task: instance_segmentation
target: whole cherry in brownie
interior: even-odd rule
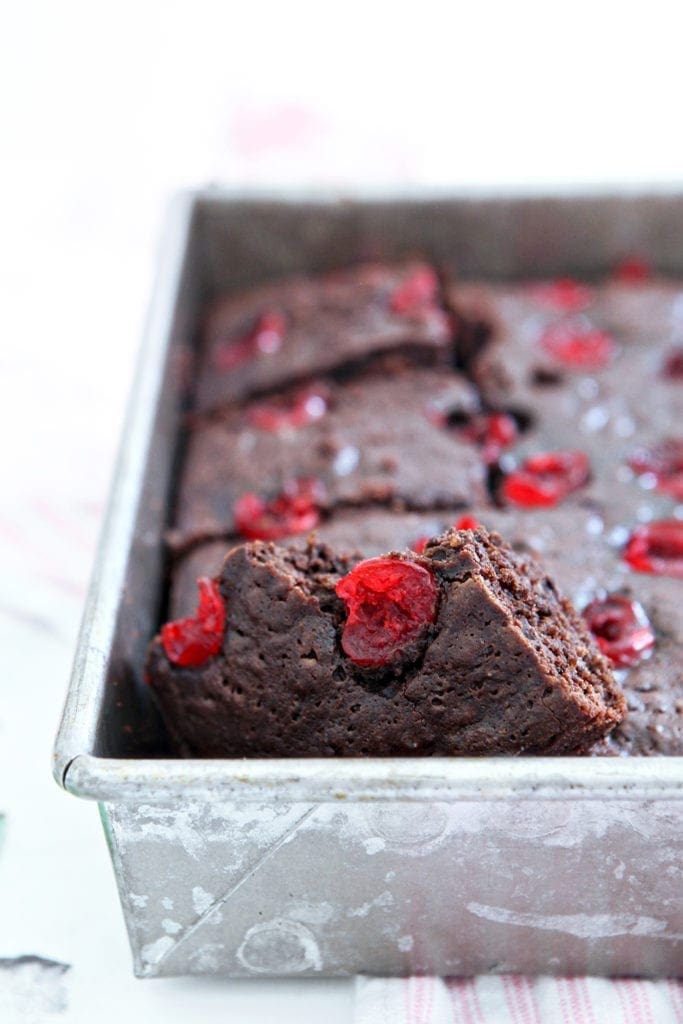
[[[324,277],[288,279],[225,298],[215,303],[206,320],[196,391],[196,408],[203,412],[334,370],[348,370],[388,354],[401,354],[414,363],[448,364],[451,327],[442,306],[438,277],[431,266],[421,263],[407,263],[396,266],[362,265]]]
[[[432,755],[581,752],[589,748],[623,717],[624,701],[608,666],[575,613],[536,564],[518,559],[495,534],[455,530],[428,544],[423,555],[397,552],[370,562],[355,562],[317,545],[296,552],[259,541],[233,549],[223,564],[218,586],[227,611],[221,651],[193,667],[172,662],[160,636],[151,647],[147,671],[172,735],[184,752],[201,756]]]

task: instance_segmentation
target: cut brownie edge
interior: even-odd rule
[[[453,531],[426,546],[425,555],[446,562],[453,558],[450,552],[457,552],[457,572],[463,578],[480,576],[510,617],[512,627],[532,645],[549,678],[550,685],[543,698],[549,712],[563,722],[560,732],[544,752],[553,753],[589,746],[625,717],[625,701],[607,660],[598,650],[581,617],[568,600],[559,594],[555,585],[539,564],[514,552],[499,535],[480,528],[474,532]]]

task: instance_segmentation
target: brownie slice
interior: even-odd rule
[[[451,334],[447,317],[441,307],[438,280],[431,267],[416,262],[397,266],[363,265],[323,277],[289,279],[221,300],[211,309],[206,321],[195,402],[198,411],[205,411],[330,371],[347,371],[377,357],[398,352],[411,361],[426,364],[448,361]]]
[[[299,551],[257,541],[234,548],[223,563],[218,585],[228,613],[220,653],[195,669],[170,663],[159,636],[151,646],[147,671],[172,737],[184,753],[197,756],[451,755],[533,753],[553,754],[585,752],[624,716],[625,704],[607,663],[595,647],[576,612],[535,563],[517,557],[496,534],[481,531],[451,531],[427,546],[424,555],[399,553],[380,560],[431,580],[439,606],[388,660],[368,666],[350,656],[344,634],[352,619],[335,589],[354,561],[316,544]],[[394,606],[380,607],[379,621],[384,622]],[[417,597],[410,607],[422,607]]]
[[[465,363],[490,407],[524,412],[536,434],[533,443],[538,447],[589,446],[622,445],[626,439],[668,431],[683,416],[683,386],[664,371],[668,353],[683,339],[683,291],[678,283],[662,282],[633,286],[612,283],[586,288],[587,303],[574,310],[551,308],[542,301],[543,284],[502,285],[453,282],[447,289],[448,300],[463,324],[479,322],[488,326],[475,347],[461,329],[461,361]],[[651,402],[653,386],[658,388],[658,403]]]
[[[545,511],[523,512],[481,509],[476,513],[483,524],[500,532],[518,553],[536,558],[580,611],[599,599],[615,596],[640,605],[653,634],[654,644],[635,663],[615,670],[628,705],[628,715],[593,752],[598,754],[653,756],[662,755],[683,756],[683,610],[683,582],[674,578],[634,572],[622,557],[628,513],[616,502],[599,511],[568,507]]]
[[[263,429],[254,409],[263,416],[263,403],[245,408],[191,431],[180,484],[175,523],[169,539],[177,550],[197,541],[235,534],[240,529],[235,517],[236,504],[244,493],[254,493],[268,502],[283,492],[296,480],[314,481],[319,509],[324,513],[340,506],[392,505],[413,510],[456,507],[486,500],[486,471],[476,446],[442,424],[446,414],[471,415],[477,410],[477,395],[458,373],[423,369],[388,377],[374,373],[329,389],[325,401],[328,411],[306,423],[275,430]],[[270,410],[277,423],[278,409],[296,408],[296,397],[291,395]]]

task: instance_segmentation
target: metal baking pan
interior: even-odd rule
[[[353,199],[245,198],[209,190],[180,196],[172,208],[113,488],[54,757],[55,777],[70,793],[99,801],[138,976],[220,973],[233,976],[520,972],[662,975],[683,974],[683,758],[176,760],[164,755],[163,736],[139,674],[146,646],[163,613],[164,541],[198,311],[214,293],[294,271],[322,270],[354,261],[421,253],[455,262],[465,274],[501,277],[602,272],[627,250],[644,252],[663,270],[683,275],[683,193],[493,197],[435,195]]]

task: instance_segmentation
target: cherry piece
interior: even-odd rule
[[[666,438],[659,442],[647,447],[636,449],[630,458],[628,464],[637,474],[648,474],[655,480],[654,488],[659,492],[671,495],[677,499],[683,500],[683,438]]]
[[[479,528],[480,524],[474,516],[466,514],[457,519],[453,526],[457,530],[468,530],[472,531]]]
[[[635,256],[625,258],[618,262],[613,271],[613,279],[620,283],[628,285],[640,285],[652,279],[653,275],[652,267],[647,261],[640,257]]]
[[[251,359],[261,354],[271,354],[279,350],[284,340],[286,324],[283,315],[276,311],[266,311],[258,317],[254,325],[247,333],[236,339],[224,342],[216,351],[214,361],[215,365],[219,370],[226,371],[234,368],[241,363]]]
[[[571,278],[560,278],[553,281],[542,282],[533,284],[530,289],[532,295],[538,304],[556,310],[564,312],[577,312],[587,307],[593,301],[593,289],[589,286],[581,283]]]
[[[663,376],[676,380],[683,380],[683,345],[672,349],[665,360],[662,371]]]
[[[636,665],[655,644],[655,635],[642,607],[638,602],[630,600],[620,595],[614,594],[593,601],[583,611],[583,617],[599,648],[611,661],[618,668]]]
[[[623,558],[635,571],[683,579],[683,521],[675,520],[662,520],[640,525],[634,529],[623,551]]]
[[[414,269],[394,291],[390,300],[390,307],[393,312],[403,316],[411,316],[421,313],[435,304],[439,286],[438,277],[432,268],[426,265],[420,265]]]
[[[243,493],[235,504],[235,524],[238,531],[245,538],[251,540],[275,540],[286,536],[304,533],[315,528],[320,520],[319,504],[324,498],[324,488],[319,481],[303,478],[288,481],[279,495],[269,501],[252,492]]]
[[[529,458],[516,470],[508,474],[503,483],[502,494],[507,503],[524,507],[550,507],[556,505],[570,494],[582,487],[589,479],[589,464],[587,456],[582,451],[563,451],[535,455]]]
[[[497,461],[503,452],[513,444],[517,439],[519,431],[515,419],[507,413],[492,413],[474,417],[465,427],[463,433],[466,438],[480,445],[482,449],[482,456],[485,463],[490,464]]]
[[[307,389],[296,396],[288,407],[273,401],[254,402],[247,410],[247,417],[250,423],[259,429],[270,432],[276,432],[289,428],[296,429],[318,420],[324,416],[328,408],[328,395],[326,389],[321,387]]]
[[[480,525],[477,519],[473,516],[466,514],[457,519],[453,524],[453,528],[457,530],[476,530]],[[411,545],[411,549],[418,554],[423,554],[427,543],[431,540],[431,536],[427,535],[423,535],[415,540]]]
[[[577,325],[559,323],[550,326],[541,334],[540,346],[555,359],[565,365],[586,369],[599,369],[608,364],[613,357],[615,350],[614,341],[608,333],[594,328]]]
[[[170,622],[162,626],[161,633],[162,646],[167,657],[173,664],[184,667],[198,667],[217,654],[221,648],[226,615],[224,605],[216,582],[206,577],[200,577],[197,581],[199,600],[194,616]]]
[[[361,562],[336,584],[336,593],[346,603],[347,617],[340,642],[345,653],[356,665],[377,668],[387,664],[396,658],[406,646],[421,638],[427,625],[435,621],[438,603],[438,590],[436,582],[430,571],[416,563],[390,556],[369,559]]]

